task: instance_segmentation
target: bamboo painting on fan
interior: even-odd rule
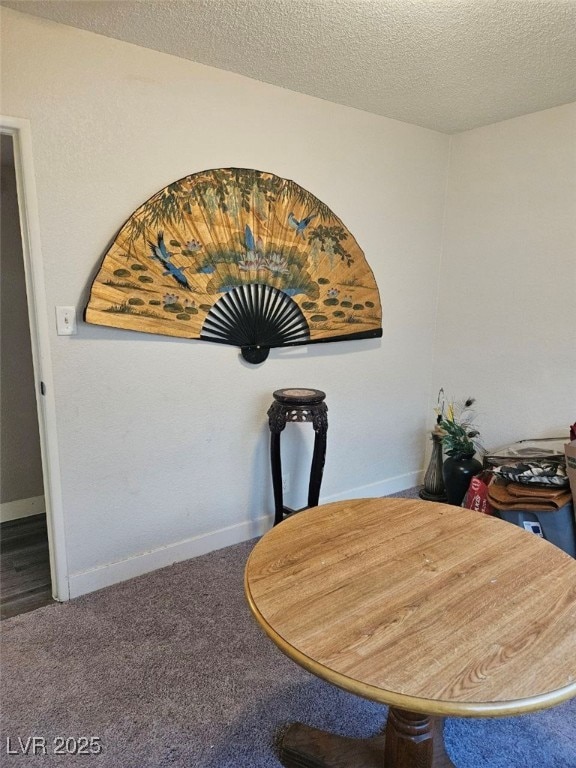
[[[328,207],[293,181],[255,170],[229,168],[196,173],[166,186],[135,211],[123,226],[105,256],[92,287],[85,315],[86,322],[151,333],[237,345],[250,362],[262,362],[270,347],[382,336],[379,292],[372,271],[354,237]]]

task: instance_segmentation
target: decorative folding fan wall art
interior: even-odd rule
[[[105,256],[92,288],[84,319],[90,323],[143,332],[194,339],[239,346],[246,361],[257,364],[265,360],[271,347],[378,337],[382,335],[379,292],[371,270],[354,237],[326,205],[293,181],[255,170],[228,168],[195,173],[168,185],[136,210],[123,226]]]

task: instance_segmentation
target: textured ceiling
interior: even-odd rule
[[[0,0],[5,6],[188,59],[352,107],[449,133],[576,101],[576,0],[137,0],[41,0]]]

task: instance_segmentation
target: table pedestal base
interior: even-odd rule
[[[390,708],[385,733],[369,739],[357,739],[338,736],[298,723],[291,725],[283,737],[280,748],[280,759],[285,768],[455,768],[445,752],[442,732],[443,719]]]

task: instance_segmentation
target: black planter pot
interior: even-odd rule
[[[471,455],[462,457],[448,457],[444,460],[442,472],[443,476],[447,500],[449,504],[460,506],[468,489],[472,477],[480,472],[482,468],[482,463]]]

